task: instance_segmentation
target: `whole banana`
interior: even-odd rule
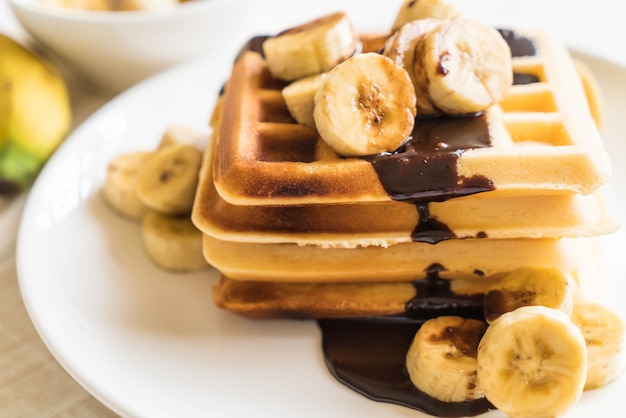
[[[30,185],[46,161],[65,138],[70,129],[72,114],[70,104],[70,97],[64,80],[55,68],[11,38],[0,34],[0,199],[11,197]]]

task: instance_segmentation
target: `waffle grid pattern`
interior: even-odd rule
[[[236,64],[225,92],[224,106],[229,111],[223,115],[219,129],[214,176],[217,189],[224,200],[237,205],[284,205],[373,202],[390,200],[369,162],[356,158],[344,159],[336,154],[320,139],[315,130],[295,123],[289,114],[280,91],[285,84],[272,78],[261,56],[248,51]],[[565,48],[559,41],[544,33],[525,34],[538,46],[535,56],[513,57],[514,72],[534,75],[539,81],[528,84],[512,86],[505,99],[487,112],[493,143],[493,147],[468,150],[457,160],[459,174],[466,176],[480,175],[492,179],[498,191],[511,191],[523,195],[559,192],[590,194],[606,181],[610,174],[610,165],[602,147],[601,140],[587,106],[583,89],[574,64]]]

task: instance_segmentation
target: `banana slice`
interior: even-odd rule
[[[364,53],[352,57],[332,69],[323,80],[314,97],[314,116],[315,124],[322,139],[339,154],[347,157],[354,156],[361,156],[394,151],[408,138],[414,126],[416,112],[415,108],[416,96],[411,80],[405,69],[397,65],[390,59],[378,53]]]
[[[343,12],[333,13],[287,30],[267,39],[263,44],[263,50],[269,70],[274,77],[284,80],[289,81],[328,71],[336,65],[354,54],[358,44],[358,37],[348,16]]]
[[[146,160],[138,175],[137,184],[137,192],[140,200],[151,209],[166,214],[176,215],[190,213],[193,203],[198,182],[199,170],[202,159],[202,152],[194,146],[183,144],[171,144],[157,150],[151,157]]]
[[[563,312],[542,306],[525,306],[502,315],[489,326],[479,344],[477,358],[477,376],[485,396],[492,404],[510,417],[524,418],[539,417],[555,417],[563,415],[581,396],[585,382],[587,369],[587,351],[582,333]]]
[[[158,148],[162,148],[168,145],[175,144],[185,144],[194,146],[203,152],[207,146],[209,135],[205,133],[183,125],[171,125],[166,129],[161,138]]]
[[[292,117],[300,124],[315,128],[315,123],[313,115],[314,107],[314,100],[315,94],[326,74],[322,73],[307,77],[294,81],[282,89],[282,96]]]
[[[447,2],[440,0],[406,0],[401,7],[392,26],[392,31],[396,31],[405,24],[417,20],[432,18],[444,20],[450,19],[461,14],[461,12]]]
[[[424,40],[424,55],[417,52],[413,72],[425,81],[418,83],[428,95],[435,107],[447,114],[470,114],[480,112],[501,101],[513,81],[513,74],[510,47],[497,30],[479,21],[464,17],[459,17],[445,21]]]
[[[397,64],[402,63],[409,73],[419,99],[417,103],[417,114],[428,116],[440,114],[472,114],[480,112],[499,102],[513,82],[513,74],[510,48],[497,30],[477,20],[460,16],[449,20],[427,19],[414,21],[406,24],[390,38],[385,48],[385,55],[390,56]]]
[[[109,162],[107,169],[105,182],[103,190],[103,196],[112,208],[122,215],[134,220],[139,220],[147,213],[148,209],[139,198],[137,192],[137,180],[140,169],[143,165],[151,156],[153,152],[139,151],[119,155]]]
[[[193,224],[189,216],[171,216],[154,212],[150,212],[144,216],[142,223],[142,236],[146,253],[155,264],[165,269],[179,271],[191,271],[204,268],[209,265],[203,257],[202,246],[202,234]]]
[[[539,305],[561,310],[569,316],[572,312],[573,306],[573,294],[568,276],[564,273],[554,268],[524,267],[513,271],[491,286],[484,299],[484,315],[489,324],[501,315],[523,306]]]
[[[417,332],[407,354],[406,365],[411,380],[418,389],[434,398],[446,402],[460,402],[477,399],[484,397],[477,378],[476,369],[477,365],[476,356],[479,342],[487,327],[486,323],[473,319],[467,319],[456,316],[442,316],[425,322]]]
[[[414,20],[404,25],[390,36],[386,42],[383,50],[383,54],[391,59],[398,65],[406,69],[417,92],[423,90],[419,83],[427,83],[427,81],[416,73],[414,65],[415,60],[419,58],[415,56],[417,46],[422,44],[425,38],[441,25],[442,21],[438,19],[432,19],[428,19]],[[440,113],[440,111],[436,108],[427,94],[418,94],[416,97],[416,113],[421,114],[430,115]]]
[[[604,386],[616,380],[622,373],[626,367],[625,334],[625,323],[619,315],[608,308],[598,303],[578,301],[574,304],[571,320],[581,330],[587,345],[588,366],[585,390],[593,389]]]

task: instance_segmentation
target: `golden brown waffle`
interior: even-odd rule
[[[535,46],[535,55],[513,58],[514,72],[535,75],[539,82],[513,86],[502,103],[489,109],[482,118],[468,118],[453,123],[468,124],[459,129],[489,131],[491,146],[464,150],[452,166],[459,179],[487,179],[497,191],[519,195],[542,194],[558,192],[592,193],[609,178],[610,165],[587,105],[584,91],[574,64],[562,42],[545,33],[523,33]],[[391,200],[389,188],[385,189],[372,163],[362,158],[341,158],[328,148],[313,129],[294,123],[286,108],[280,90],[285,84],[271,78],[261,54],[249,51],[243,54],[234,66],[223,97],[224,111],[220,119],[214,174],[216,188],[224,200],[236,205],[283,205],[382,202]],[[407,152],[392,155],[384,171],[396,171],[403,156],[412,158]],[[417,122],[423,128],[428,122]],[[410,190],[414,193],[425,190]]]
[[[213,296],[217,306],[237,313],[244,316],[257,318],[272,317],[303,318],[322,318],[335,317],[400,315],[404,313],[406,303],[417,294],[412,282],[367,283],[292,283],[261,281],[246,281],[232,280],[222,276],[219,282],[214,288]],[[485,285],[472,287],[472,292],[485,293],[491,281],[485,281]]]
[[[577,277],[577,271],[586,258],[595,258],[597,249],[589,246],[596,238],[552,239],[485,239],[447,240],[434,245],[421,242],[402,243],[387,248],[374,246],[351,248],[324,248],[313,245],[300,246],[296,244],[263,244],[222,241],[204,234],[203,245],[205,258],[212,266],[231,279],[284,282],[370,282],[411,281],[434,264],[442,265],[446,270],[440,273],[441,277],[469,280],[479,280],[524,266],[531,267],[539,266],[556,268]]]
[[[403,247],[398,254],[377,250],[367,252],[352,259],[352,267],[370,276],[372,272],[363,269],[378,269],[377,260],[369,256],[382,256],[384,265],[393,259],[399,264],[413,267],[410,280],[400,281],[389,280],[381,281],[389,277],[382,273],[373,281],[313,282],[301,282],[303,272],[309,279],[316,270],[316,261],[324,270],[325,257],[317,257],[322,250],[302,251],[313,255],[313,260],[292,266],[291,276],[284,281],[277,281],[273,271],[266,271],[267,276],[250,281],[233,279],[223,276],[214,288],[214,300],[218,306],[248,317],[268,317],[313,318],[359,316],[401,315],[406,313],[408,302],[417,297],[429,296],[429,283],[423,283],[435,272],[438,284],[437,295],[457,302],[453,314],[463,314],[463,302],[469,296],[478,307],[483,302],[481,297],[493,283],[518,266],[556,266],[571,275],[574,294],[593,299],[601,296],[601,266],[597,242],[593,239],[579,239],[565,242],[540,240],[536,245],[528,241],[514,242],[490,242],[484,240],[478,251],[490,248],[495,252],[491,256],[476,253],[468,245],[463,256],[479,255],[475,265],[491,266],[487,272],[472,272],[471,261],[460,262],[451,250],[456,244],[443,251],[450,256],[446,264],[421,264],[423,253]],[[245,254],[236,253],[246,259],[255,254],[259,247],[243,245]],[[290,250],[282,247],[269,252],[281,257]],[[407,256],[419,256],[417,263],[409,263]],[[301,270],[302,264],[307,264],[308,271]],[[229,245],[223,251],[230,251],[234,248]],[[441,267],[449,270],[439,271]]]
[[[239,206],[228,203],[219,195],[212,181],[211,153],[207,152],[202,170],[203,186],[198,191],[192,216],[195,225],[204,233],[220,240],[255,243],[295,243],[301,245],[315,245],[326,247],[388,246],[414,240],[417,233],[429,233],[428,224],[422,228],[416,206],[401,202],[384,202],[353,204],[284,206]],[[617,224],[606,212],[601,196],[597,193],[592,195],[561,194],[537,196],[501,196],[491,193],[485,193],[439,202],[433,202],[428,205],[429,216],[450,230],[450,236],[461,238],[485,237],[494,238],[550,238],[594,236],[612,232],[617,229]]]

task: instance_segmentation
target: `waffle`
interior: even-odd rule
[[[417,284],[433,278],[433,271],[440,287],[436,295],[457,301],[449,314],[463,314],[461,306],[469,300],[474,308],[481,306],[483,294],[504,274],[519,266],[555,266],[572,275],[575,293],[590,299],[599,298],[602,292],[600,253],[596,239],[556,240],[535,242],[507,240],[503,242],[484,240],[475,248],[457,241],[444,251],[449,258],[444,260],[410,245],[400,245],[397,252],[374,249],[362,251],[358,257],[350,257],[350,271],[346,273],[359,281],[319,281],[319,276],[326,273],[329,266],[332,274],[337,274],[335,262],[328,266],[328,259],[323,250],[313,247],[282,246],[235,244],[227,244],[223,252],[236,251],[233,257],[241,256],[241,260],[258,257],[275,256],[274,262],[291,252],[292,260],[278,263],[291,271],[283,271],[289,277],[281,277],[274,264],[262,270],[266,276],[250,280],[232,279],[223,274],[214,290],[214,299],[217,306],[245,316],[261,318],[274,317],[305,318],[399,315],[407,314],[407,303],[417,297],[428,296],[433,287],[425,289]],[[404,268],[406,275],[386,274],[394,263]],[[453,250],[463,246],[468,252],[457,255]],[[436,263],[429,265],[425,260],[445,261],[443,265]],[[409,280],[393,280],[380,281],[392,277],[401,277]],[[428,312],[412,312],[412,317],[420,313],[428,316]],[[411,256],[416,257],[416,262],[407,263]],[[308,282],[300,280],[304,277],[316,280]],[[481,252],[488,249],[495,252],[492,254]],[[475,267],[485,268],[479,272]],[[295,253],[300,253],[295,261]]]
[[[437,265],[437,279],[446,282],[455,296],[479,295],[505,274],[519,267],[554,267],[571,275],[578,288],[589,294],[597,293],[599,269],[595,236],[615,230],[597,191],[610,175],[610,166],[594,123],[577,69],[563,45],[546,33],[501,32],[514,51],[513,64],[518,84],[512,86],[504,100],[477,117],[417,120],[418,127],[434,136],[473,132],[482,142],[474,147],[460,146],[451,152],[436,155],[452,166],[454,186],[395,189],[383,173],[391,173],[397,183],[402,183],[400,161],[409,161],[408,177],[414,176],[422,156],[409,144],[390,155],[359,158],[341,158],[324,143],[315,130],[293,122],[280,93],[285,83],[272,78],[261,54],[252,50],[240,53],[213,115],[214,146],[206,152],[192,218],[203,234],[204,258],[222,274],[213,292],[216,305],[248,317],[296,317],[317,318],[345,316],[401,315],[416,293],[415,282]],[[415,232],[432,219],[449,229],[451,235],[434,245],[416,239]],[[364,50],[379,50],[384,36],[366,35]],[[519,52],[519,41],[533,50]]]
[[[440,273],[442,278],[452,278],[474,280],[492,276],[524,266],[532,267],[536,266],[553,267],[576,276],[576,271],[580,262],[581,254],[590,254],[589,241],[595,238],[553,239],[455,239],[443,241],[435,245],[419,242],[397,244],[387,248],[376,246],[349,248],[324,248],[313,245],[302,246],[295,244],[261,244],[224,241],[203,235],[203,253],[208,262],[227,277],[237,280],[247,280],[285,282],[351,282],[410,281],[434,264],[442,265],[446,270]]]
[[[212,180],[211,153],[208,152],[202,170],[203,186],[198,191],[192,216],[195,224],[202,232],[222,241],[257,243],[295,243],[299,245],[316,245],[324,247],[351,247],[375,245],[386,247],[419,239],[417,234],[423,234],[427,237],[430,230],[427,222],[421,221],[417,207],[400,201],[351,204],[285,206],[241,206],[233,205],[224,200],[217,191]],[[491,193],[484,193],[440,202],[431,202],[428,206],[428,216],[447,228],[451,237],[460,238],[486,237],[499,239],[510,238],[550,238],[594,236],[612,232],[617,228],[616,222],[608,215],[599,192],[585,196],[574,194],[564,194],[533,196],[501,196]]]
[[[415,126],[422,130],[444,134],[457,129],[475,133],[485,145],[455,153],[447,151],[442,159],[454,170],[454,184],[444,193],[456,195],[494,189],[498,193],[520,196],[557,193],[591,194],[609,178],[610,164],[588,108],[584,90],[579,78],[576,67],[563,44],[546,32],[519,32],[533,47],[532,55],[513,56],[514,73],[532,76],[534,83],[513,85],[501,104],[489,108],[481,117],[430,121],[418,120]],[[285,84],[272,78],[261,54],[247,50],[236,62],[224,93],[224,111],[220,118],[217,148],[213,173],[216,188],[223,199],[234,205],[286,205],[387,202],[394,199],[430,197],[442,189],[430,190],[428,185],[411,184],[406,187],[397,187],[402,180],[399,170],[402,161],[409,161],[410,167],[405,174],[412,179],[421,168],[422,154],[412,152],[411,144],[384,158],[341,158],[327,147],[315,130],[295,123],[287,111],[280,90]],[[391,179],[376,172],[394,174]]]

